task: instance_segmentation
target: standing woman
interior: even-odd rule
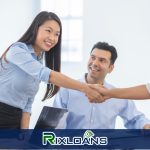
[[[47,89],[45,95],[43,99],[44,100],[53,96],[56,94],[59,88],[58,86],[64,86],[62,87],[78,90],[85,93],[91,101],[95,101],[102,100],[101,95],[96,91],[92,89],[85,83],[81,83],[66,76],[60,73],[60,62],[61,44],[61,40],[62,28],[60,20],[56,14],[49,12],[43,11],[37,15],[28,29],[25,33],[17,42],[12,44],[4,53],[1,57],[0,62],[0,128],[18,128],[25,129],[29,128],[29,125],[31,109],[34,98],[39,88],[39,83],[42,81],[47,83]],[[42,65],[43,57],[45,58],[45,66]]]

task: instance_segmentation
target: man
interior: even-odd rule
[[[114,129],[115,127],[115,123],[117,116],[119,116],[124,120],[124,124],[126,128],[133,129],[150,128],[150,122],[149,120],[145,118],[144,114],[140,112],[137,110],[133,101],[116,99],[113,98],[109,99],[102,103],[90,103],[84,93],[77,91],[69,89],[61,88],[59,92],[56,96],[53,106],[66,108],[70,111],[69,112],[66,123],[66,128],[69,129],[87,129],[85,128],[92,129]],[[92,47],[90,58],[88,62],[88,73],[84,75],[84,76],[80,81],[89,83],[90,84],[99,84],[104,85],[106,88],[111,89],[115,87],[105,81],[105,78],[108,73],[111,73],[114,67],[114,63],[117,57],[117,53],[115,47],[112,46],[107,43],[103,42],[98,42]]]

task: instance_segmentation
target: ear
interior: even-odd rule
[[[111,73],[112,72],[114,68],[114,64],[111,64],[109,67],[108,73]]]

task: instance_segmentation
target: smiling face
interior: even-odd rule
[[[33,46],[34,49],[37,55],[42,51],[40,50],[47,51],[48,51],[55,46],[58,42],[59,37],[60,33],[60,27],[58,23],[54,20],[49,20],[47,21],[46,21],[39,27],[36,38],[35,42]]]
[[[92,52],[91,53],[90,58],[88,62],[88,72],[87,79],[88,83],[103,83],[104,80],[106,75],[108,74],[106,73],[111,73],[112,69],[113,71],[114,66],[115,65],[111,64],[111,53],[109,51],[101,50],[103,49],[94,48]]]

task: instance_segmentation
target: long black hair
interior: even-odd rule
[[[59,18],[55,13],[44,11],[42,11],[36,16],[32,23],[24,34],[18,41],[18,42],[22,42],[24,43],[33,45],[35,42],[38,30],[41,25],[46,21],[50,20],[54,20],[59,24],[60,28],[60,33],[59,37],[58,42],[50,51],[45,52],[45,65],[49,68],[56,71],[60,72],[61,56],[61,43],[62,27],[61,22]],[[52,97],[58,92],[59,88],[59,87],[55,85],[50,83],[51,84],[47,84],[47,87],[46,92],[42,101],[44,100]],[[6,54],[9,49],[9,46],[6,51],[5,51],[1,57],[1,61],[3,57],[6,61],[5,56]]]

